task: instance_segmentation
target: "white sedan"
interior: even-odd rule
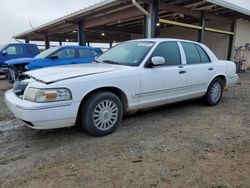
[[[34,129],[50,129],[74,126],[77,120],[79,120],[85,131],[94,136],[103,136],[113,132],[121,121],[124,114],[133,111],[149,108],[174,102],[203,97],[204,101],[211,106],[218,104],[222,96],[224,89],[235,85],[238,78],[234,62],[218,60],[211,50],[204,45],[196,42],[174,39],[144,39],[124,42],[112,48],[102,55],[94,62],[90,64],[80,65],[73,65],[45,68],[24,73],[15,83],[13,88],[5,93],[6,104],[16,117],[24,121],[26,125]]]

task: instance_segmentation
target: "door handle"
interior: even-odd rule
[[[212,71],[213,69],[213,67],[211,67],[207,70]]]
[[[178,72],[180,73],[178,74],[185,74],[187,72],[183,70]]]

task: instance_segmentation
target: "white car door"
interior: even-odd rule
[[[140,73],[141,79],[141,92],[136,96],[140,98],[140,107],[142,108],[154,106],[176,101],[180,100],[185,94],[184,92],[187,85],[187,74],[185,69],[182,64],[182,59],[181,54],[178,43],[174,41],[170,41],[166,42],[163,42],[158,45],[149,59],[144,68],[142,68]],[[157,66],[148,67],[151,61],[151,57],[160,56],[165,58],[165,64]]]
[[[209,83],[215,74],[215,67],[214,65],[205,51],[200,45],[194,43],[186,42],[181,42],[185,54],[186,60],[186,65],[183,66],[187,69],[188,77],[188,86],[190,93],[195,95],[199,94],[203,95],[207,90]]]

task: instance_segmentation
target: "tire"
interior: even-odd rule
[[[121,122],[123,114],[123,106],[120,99],[114,94],[110,92],[99,92],[87,99],[81,110],[80,116],[83,129],[89,134],[96,137],[105,136],[113,132]]]
[[[219,78],[215,78],[210,84],[207,91],[206,95],[204,97],[205,103],[209,106],[213,106],[217,105],[220,101],[223,94],[224,86],[224,85],[223,81]]]

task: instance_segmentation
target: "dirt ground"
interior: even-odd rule
[[[166,106],[158,109],[138,113],[124,119],[120,127],[111,135],[100,138],[95,138],[87,135],[78,128],[73,128],[45,131],[37,131],[29,129],[16,119],[12,115],[6,108],[3,97],[4,90],[9,86],[0,80],[0,102],[0,188],[7,188],[21,187],[28,188],[41,188],[106,187],[163,187],[242,188],[250,187],[250,73],[239,74],[240,80],[237,86],[226,92],[220,104],[214,107],[207,107],[197,100],[189,101]]]

